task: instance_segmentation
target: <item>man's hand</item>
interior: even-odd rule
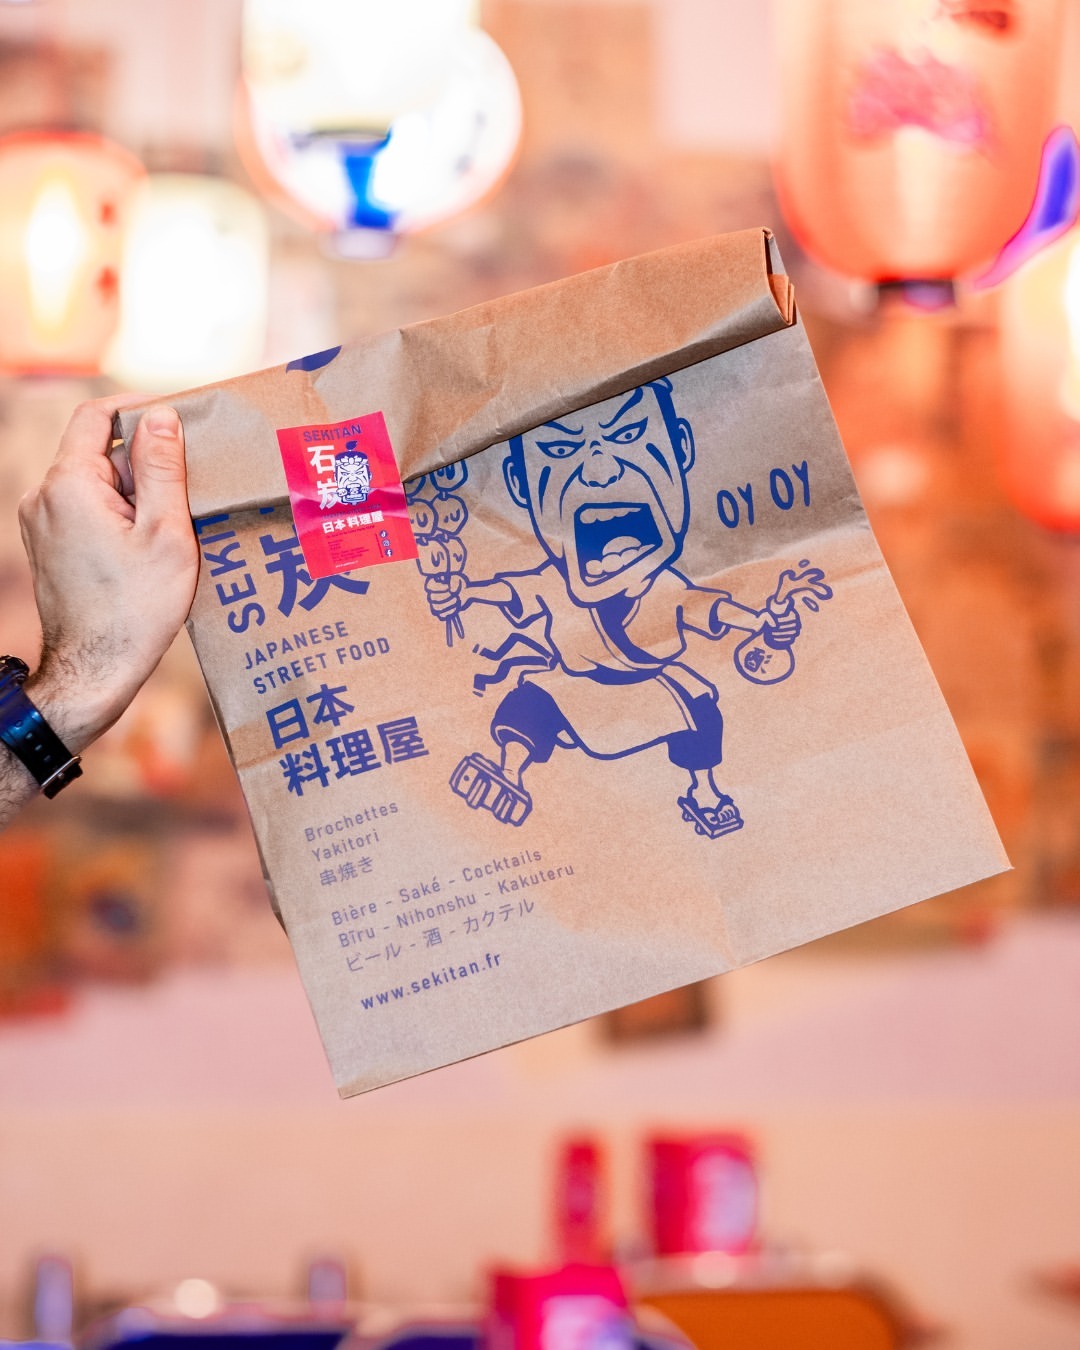
[[[133,437],[130,465],[122,455],[111,455],[113,415],[135,397],[117,397],[86,403],[76,409],[62,437],[57,454],[42,483],[21,501],[19,514],[43,632],[40,667],[27,681],[26,690],[70,750],[77,753],[115,722],[159,662],[186,617],[193,598],[198,568],[198,551],[187,504],[183,433],[177,413],[166,406],[152,406],[143,416]]]
[[[470,603],[469,584],[463,575],[456,573],[451,573],[438,576],[429,576],[425,578],[425,590],[431,614],[438,619],[449,620],[455,617]]]

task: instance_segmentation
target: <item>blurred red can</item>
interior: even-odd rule
[[[486,1350],[634,1350],[634,1332],[626,1295],[617,1271],[613,1267],[571,1264],[548,1272],[525,1274],[500,1270],[493,1273]]]
[[[651,1171],[652,1235],[656,1255],[717,1251],[734,1254],[745,1253],[755,1245],[758,1217],[758,1185],[753,1149],[748,1139],[741,1134],[722,1132],[683,1137],[654,1137],[647,1143]]]
[[[554,1190],[554,1218],[557,1259],[565,1263],[603,1265],[610,1257],[607,1228],[604,1155],[599,1145],[590,1138],[571,1138],[563,1143],[557,1159]]]

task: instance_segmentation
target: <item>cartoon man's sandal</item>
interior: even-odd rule
[[[532,802],[528,793],[508,778],[499,766],[478,753],[471,753],[458,764],[450,778],[450,785],[455,793],[463,798],[471,808],[489,810],[499,821],[517,826],[522,824],[532,810]]]
[[[683,819],[694,824],[696,833],[714,838],[733,832],[743,827],[744,822],[735,803],[730,797],[722,796],[715,806],[703,807],[689,794],[678,799],[678,804],[681,808]]]

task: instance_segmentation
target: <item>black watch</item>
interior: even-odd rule
[[[20,759],[37,781],[46,797],[53,798],[62,788],[81,775],[80,759],[68,750],[21,687],[30,672],[27,666],[19,657],[0,655],[0,740]]]

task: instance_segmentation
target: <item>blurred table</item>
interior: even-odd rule
[[[884,1281],[862,1274],[843,1259],[765,1252],[736,1257],[716,1252],[639,1263],[625,1272],[633,1302],[660,1312],[693,1343],[697,1350],[758,1350],[907,1350],[937,1337],[941,1329],[914,1316]]]

